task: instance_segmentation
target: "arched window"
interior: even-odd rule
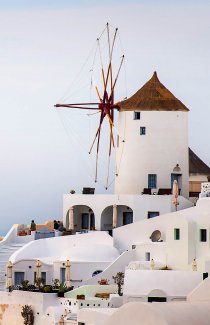
[[[97,270],[93,272],[92,277],[96,276],[97,275],[103,271],[101,270]]]

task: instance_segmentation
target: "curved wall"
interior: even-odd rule
[[[115,183],[115,194],[140,194],[144,188],[148,188],[148,174],[157,174],[157,188],[171,188],[171,175],[176,164],[180,165],[182,177],[181,182],[181,195],[188,197],[189,178],[188,137],[188,119],[187,112],[165,111],[146,111],[140,112],[140,120],[134,120],[134,111],[119,112],[119,136],[120,134],[119,145],[116,151],[116,157],[117,175]],[[140,135],[140,127],[145,127],[146,135]]]

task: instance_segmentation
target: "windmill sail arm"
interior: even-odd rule
[[[101,110],[103,108],[103,104],[99,103],[84,103],[82,104],[57,104],[53,106],[58,108],[62,107],[67,108],[70,108],[84,109],[91,110]],[[113,110],[111,109],[119,109],[119,105],[117,104],[113,104],[115,105],[111,105],[110,104],[109,109]],[[91,107],[81,106],[84,105],[97,105],[97,107]]]
[[[106,135],[109,136],[108,167],[107,179],[106,184],[106,189],[108,188],[110,161],[111,157],[112,149],[115,145],[113,130],[114,126],[114,110],[120,110],[121,102],[115,102],[115,88],[118,83],[118,79],[122,66],[124,59],[124,55],[120,58],[118,66],[114,69],[113,61],[113,57],[115,45],[117,40],[118,29],[116,28],[113,36],[113,33],[110,33],[110,27],[107,22],[106,27],[100,36],[97,40],[97,48],[95,52],[93,63],[93,66],[96,60],[96,53],[99,54],[100,64],[99,68],[99,72],[102,78],[102,84],[99,85],[95,84],[93,72],[91,75],[91,86],[90,90],[94,90],[97,95],[93,100],[98,102],[74,103],[59,103],[54,106],[60,108],[70,108],[81,109],[86,110],[86,115],[94,115],[98,113],[100,114],[100,121],[92,143],[89,152],[90,155],[95,145],[94,155],[96,153],[95,166],[95,182],[97,182],[98,174],[98,167],[99,155],[102,133],[101,134],[102,125],[105,119],[107,119],[109,124],[109,134]],[[108,42],[108,57],[106,58],[105,65],[103,63],[103,56],[102,58],[100,39],[106,30],[107,30],[106,44]],[[95,71],[92,65],[92,69],[90,71]],[[87,110],[94,110],[91,112],[87,112]]]
[[[112,88],[111,93],[109,97],[110,99],[112,96],[116,85],[120,72],[124,59],[124,54],[121,59],[121,60],[118,70],[114,83]]]
[[[77,103],[75,104],[56,104],[55,107],[60,108],[58,107],[72,108],[83,109],[87,109],[98,110],[98,107],[100,103]],[[87,106],[92,106],[90,105],[97,105],[97,107],[89,107]]]

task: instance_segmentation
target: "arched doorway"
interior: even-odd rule
[[[78,231],[95,230],[95,215],[93,211],[89,206],[83,205],[74,205],[74,206],[70,208],[67,212],[66,217],[66,228],[68,231],[69,227],[69,214],[71,209],[73,208],[73,217],[74,231]]]
[[[133,223],[133,211],[130,207],[123,205],[116,205],[116,215],[117,213],[116,227],[118,227],[132,223]],[[101,230],[111,232],[113,228],[113,206],[107,206],[103,211],[101,215]]]
[[[165,292],[159,289],[155,289],[151,291],[148,296],[148,302],[166,302],[167,300],[167,296]]]

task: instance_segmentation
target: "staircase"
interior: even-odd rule
[[[9,260],[11,255],[25,244],[17,244],[13,243],[9,244],[3,244],[3,242],[0,246],[0,290],[3,291],[5,290],[6,275],[7,269],[7,264]]]
[[[77,325],[77,314],[75,313],[71,313],[70,316],[67,317],[67,320],[72,322],[73,323],[74,321]]]

